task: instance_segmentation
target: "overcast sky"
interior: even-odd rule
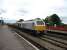
[[[49,16],[54,13],[58,14],[60,17],[66,17],[67,16],[66,12],[67,14],[67,0],[0,0],[0,14],[1,12],[0,16],[4,17],[4,19],[16,19],[16,20],[21,18],[26,20],[36,18],[46,18],[44,17]],[[5,11],[4,13],[2,10],[2,9]]]

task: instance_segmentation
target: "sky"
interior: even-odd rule
[[[65,17],[65,20],[67,16],[66,12],[67,14],[67,0],[0,0],[0,16],[4,18],[3,19],[15,20],[22,19],[27,20],[37,18],[44,18],[51,15],[55,13],[56,14],[57,14],[63,21]]]

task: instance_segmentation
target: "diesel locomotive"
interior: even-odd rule
[[[15,26],[21,28],[21,29],[25,29],[30,31],[34,33],[32,34],[38,34],[42,33],[46,30],[46,26],[44,22],[45,21],[39,20],[26,20],[28,21],[17,22],[16,21]]]

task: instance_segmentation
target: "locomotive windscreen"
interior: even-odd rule
[[[44,22],[42,21],[37,21],[37,25],[44,25]]]

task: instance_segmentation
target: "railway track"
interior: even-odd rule
[[[45,35],[41,37],[39,37],[39,38],[52,44],[61,48],[65,48],[63,49],[66,50],[67,48],[67,41],[64,41],[60,39],[53,37]]]
[[[57,32],[53,33],[55,32],[48,32],[43,34],[46,35],[58,38],[65,40],[67,40],[67,35],[64,35],[60,33],[55,33]]]
[[[20,30],[16,29],[12,31],[16,31],[17,33],[25,38],[32,43],[41,50],[66,50],[67,48],[67,44],[66,40],[65,40],[58,38],[48,35],[46,35],[46,34],[41,36],[35,37],[29,34],[28,35],[29,31],[28,33],[26,32],[27,33],[22,33]]]
[[[50,32],[46,33],[40,37],[39,38],[45,41],[50,42],[50,43],[59,47],[64,48],[64,50],[67,50],[67,35],[66,35],[59,33],[56,32],[54,33],[55,32],[51,33],[53,32],[48,33]]]
[[[51,37],[47,39],[50,39],[60,43],[67,45],[67,40],[65,40],[58,38],[45,35],[43,36],[46,37]]]

